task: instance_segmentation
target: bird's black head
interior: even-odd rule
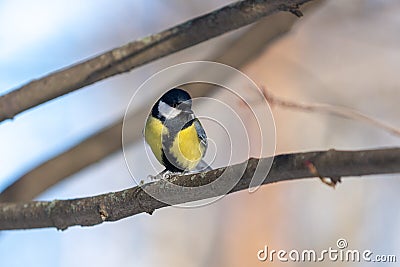
[[[182,109],[187,108],[185,107],[191,108],[191,97],[187,92],[183,90],[178,88],[174,88],[165,93],[160,99],[160,101],[162,101],[172,107]]]
[[[164,117],[169,117],[164,115],[167,113],[173,116],[178,111],[190,112],[192,104],[191,96],[187,92],[183,90],[178,88],[174,88],[165,93],[155,104],[152,110],[152,115],[159,118]]]

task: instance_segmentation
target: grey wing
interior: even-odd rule
[[[193,122],[194,125],[196,129],[198,137],[199,137],[201,143],[204,147],[204,155],[205,153],[208,145],[207,140],[207,136],[200,122],[196,117]]]
[[[202,126],[200,122],[197,118],[195,118],[193,123],[194,123],[197,133],[198,136],[202,145],[204,146],[204,152],[203,156],[206,153],[207,147],[208,146],[207,137],[203,127]],[[209,166],[207,162],[206,163],[202,158],[196,167],[196,170],[199,171],[208,171],[212,170],[211,166]]]

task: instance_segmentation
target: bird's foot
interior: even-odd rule
[[[177,172],[178,173],[170,171],[166,169],[164,170],[158,174],[154,176],[152,175],[148,175],[148,179],[152,180],[153,181],[163,179],[169,179],[172,175],[179,174],[181,173]]]

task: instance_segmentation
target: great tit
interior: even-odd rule
[[[175,88],[165,93],[154,105],[148,117],[145,125],[144,134],[145,139],[158,161],[166,168],[162,173],[168,172],[188,172],[194,170],[198,170],[211,169],[203,160],[207,147],[207,136],[200,122],[196,117],[191,108],[192,104],[191,96],[185,91],[181,89]]]

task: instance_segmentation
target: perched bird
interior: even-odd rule
[[[165,93],[154,105],[147,119],[144,131],[144,137],[158,161],[166,168],[162,173],[168,172],[186,172],[194,170],[198,170],[211,169],[203,160],[207,147],[207,136],[200,122],[196,117],[191,108],[192,104],[191,96],[185,91],[181,89],[175,88]]]

